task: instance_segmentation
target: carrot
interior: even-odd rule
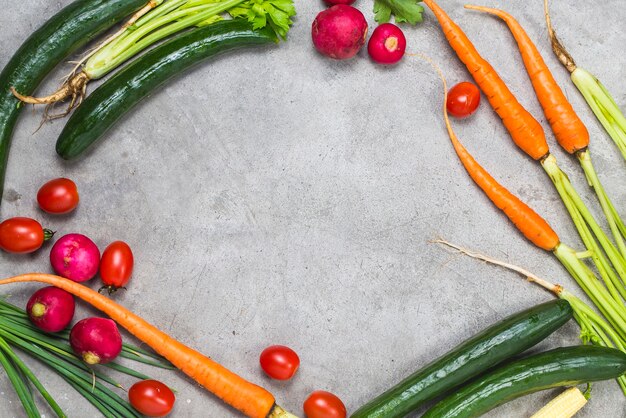
[[[432,0],[424,0],[425,4],[430,8],[439,22],[446,38],[458,57],[466,66],[469,72],[486,96],[490,104],[502,120],[516,145],[534,159],[539,160],[550,154],[543,129],[539,123],[518,101],[491,65],[484,59],[480,55],[474,46],[457,24]]]
[[[479,6],[465,5],[469,9],[476,10],[497,16],[507,24],[518,45],[522,58],[536,94],[558,142],[566,151],[577,156],[588,180],[596,193],[617,246],[617,249],[607,243],[602,244],[614,267],[623,280],[626,280],[626,244],[624,240],[626,236],[626,227],[614,208],[599,179],[592,163],[589,148],[589,133],[554,78],[538,50],[523,28],[510,14],[498,9]],[[589,223],[592,229],[599,230],[599,226],[592,225],[595,221],[590,219]],[[605,240],[604,234],[600,230],[598,238],[601,242]],[[624,294],[623,287],[616,288]],[[549,163],[546,158],[542,164]],[[580,209],[583,213],[586,208]]]
[[[548,8],[548,0],[544,0],[544,11],[550,42],[554,53],[562,65],[567,69],[570,74],[571,79],[583,96],[595,115],[617,146],[623,157],[626,161],[626,117],[617,104],[609,92],[596,77],[588,71],[578,67],[572,57],[560,41],[557,36],[552,25]]]
[[[228,404],[237,409],[247,416],[257,418],[263,418],[294,417],[275,404],[274,396],[263,388],[249,382],[207,357],[176,340],[132,312],[95,291],[75,282],[58,276],[34,273],[14,277],[0,281],[0,285],[25,282],[40,282],[55,286],[62,289],[87,302],[107,315],[130,333],[149,346],[194,380]]]
[[[624,249],[623,255],[608,238],[571,184],[566,174],[560,169],[554,156],[550,154],[543,130],[537,121],[524,109],[487,61],[482,58],[464,33],[433,0],[423,0],[431,9],[438,20],[448,41],[460,59],[466,66],[504,123],[517,145],[533,158],[539,161],[558,191],[581,237],[610,292],[616,300],[626,299],[626,246],[618,239],[618,245]],[[617,221],[610,225],[613,232],[618,232],[620,225]],[[606,214],[611,209],[609,204],[602,203]],[[515,131],[511,130],[512,123],[516,123],[521,127]],[[579,158],[585,156],[585,152],[579,152]],[[603,249],[607,254],[611,262],[604,256]],[[535,77],[536,73],[531,73],[531,78]],[[516,134],[522,137],[516,140]],[[615,271],[611,268],[612,262]],[[558,109],[554,111],[560,113]]]
[[[519,47],[524,64],[538,99],[551,126],[554,134],[558,142],[568,153],[573,154],[586,148],[589,144],[589,132],[574,110],[572,106],[557,83],[538,50],[521,25],[509,14],[502,10],[480,6],[466,5],[465,8],[484,12],[499,17],[507,24]]]
[[[425,58],[437,71],[442,81],[444,89],[443,112],[445,123],[450,140],[459,158],[470,176],[496,206],[501,209],[524,235],[532,242],[541,248],[551,251],[567,270],[611,324],[619,336],[626,341],[626,308],[619,296],[608,290],[586,265],[581,260],[581,254],[577,253],[570,247],[561,242],[556,234],[543,218],[542,218],[527,205],[501,185],[480,165],[462,145],[453,130],[447,112],[447,83],[439,67],[427,58]],[[606,286],[613,286],[609,280]]]
[[[445,104],[447,100],[447,87],[444,102],[444,120],[451,141],[455,151],[466,170],[475,183],[480,187],[487,196],[514,224],[521,233],[535,245],[547,251],[554,251],[559,245],[560,241],[558,236],[545,220],[526,204],[504,187],[487,172],[473,157],[461,143],[452,128]]]

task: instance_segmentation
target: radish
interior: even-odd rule
[[[393,64],[398,62],[404,55],[406,48],[406,39],[401,29],[396,25],[389,23],[383,23],[374,30],[368,44],[368,52],[371,58],[376,62],[382,64]]]
[[[73,318],[75,309],[75,304],[73,296],[66,291],[53,286],[49,286],[40,289],[35,292],[28,301],[26,310],[31,321],[38,328],[46,332],[58,332],[66,328]]]
[[[87,363],[92,365],[97,364],[105,364],[115,359],[120,353],[122,349],[122,339],[115,322],[110,319],[93,317],[81,320],[74,325],[70,333],[70,344],[75,354],[82,358]]]
[[[364,44],[366,39],[368,26],[363,14],[355,8],[344,4],[338,4],[323,11],[318,14],[312,25],[312,38],[315,48],[323,55],[339,60],[351,58],[356,55]]]
[[[95,276],[98,270],[100,259],[100,253],[98,248],[92,240],[85,236],[80,234],[68,234],[59,239],[52,248],[50,254],[50,261],[55,272],[59,275],[74,281],[79,282],[87,281]]]

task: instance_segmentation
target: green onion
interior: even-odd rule
[[[5,370],[9,379],[13,386],[24,408],[26,413],[29,418],[39,418],[40,415],[32,397],[26,383],[18,371],[16,367],[5,354],[5,350],[0,350],[0,363]]]
[[[587,71],[578,67],[572,57],[562,44],[556,35],[553,27],[551,23],[548,7],[548,0],[544,0],[544,10],[548,32],[553,51],[559,60],[568,71],[573,82],[583,96],[597,118],[615,143],[623,157],[626,161],[626,118],[611,95],[608,91],[597,78]]]
[[[38,360],[62,378],[106,417],[141,417],[127,401],[101,383],[104,382],[116,388],[122,388],[121,384],[97,368],[91,368],[79,359],[73,352],[68,342],[69,334],[68,330],[54,334],[44,333],[33,325],[29,320],[26,312],[0,298],[0,361],[21,402],[28,417],[40,417],[39,412],[34,401],[30,383],[36,388],[58,417],[66,417],[61,408],[46,390],[44,386],[22,361],[14,351],[16,349]],[[125,343],[121,356],[134,361],[146,363],[162,368],[171,369],[171,364],[152,352]],[[102,366],[142,380],[149,379],[147,375],[115,362],[111,362]]]
[[[37,389],[53,410],[59,417],[64,417],[65,415],[60,407],[37,378],[13,351],[6,341],[0,337],[0,351],[3,351],[19,369],[32,383]]]
[[[540,162],[551,179],[572,219],[580,236],[608,290],[612,299],[623,305],[622,298],[626,300],[626,262],[619,251],[607,236],[592,215],[569,180],[567,176],[559,167],[554,156],[550,155]],[[566,258],[560,257],[561,262]]]
[[[607,89],[603,86],[599,80],[586,70],[576,67],[571,74],[571,79],[583,96],[597,118],[605,129],[616,145],[626,161],[626,118],[617,105]]]

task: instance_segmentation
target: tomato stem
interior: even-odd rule
[[[55,235],[56,231],[53,231],[49,229],[45,228],[44,230],[43,228],[44,236],[44,242],[49,241]]]

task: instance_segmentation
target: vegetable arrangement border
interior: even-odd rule
[[[502,18],[517,43],[531,83],[559,144],[569,153],[576,156],[608,222],[612,239],[604,232],[550,152],[542,125],[521,105],[490,63],[484,60],[463,31],[434,0],[422,0],[435,15],[448,42],[486,96],[517,146],[542,166],[556,188],[587,250],[581,253],[564,244],[548,222],[491,176],[462,144],[454,132],[448,114],[466,118],[478,108],[480,94],[473,84],[453,88],[454,98],[478,97],[475,102],[450,104],[444,73],[433,63],[445,86],[443,118],[454,151],[472,179],[534,245],[554,254],[589,297],[601,315],[562,288],[536,277],[532,280],[553,292],[559,299],[517,314],[490,328],[409,377],[358,410],[353,417],[402,417],[436,396],[448,395],[426,412],[424,417],[476,417],[509,400],[543,389],[616,378],[626,395],[626,228],[592,165],[587,130],[549,71],[537,48],[514,17],[499,9],[468,5],[464,7]],[[77,158],[95,144],[118,119],[165,82],[206,59],[235,49],[279,43],[288,33],[295,10],[291,0],[112,0],[78,0],[54,16],[27,40],[0,75],[0,86],[9,86],[0,98],[0,199],[12,132],[23,103],[46,104],[45,118],[57,118],[74,111],[58,139],[55,150],[64,159]],[[69,334],[55,337],[69,339],[77,359],[61,343],[39,332],[9,304],[0,303],[0,315],[9,314],[8,323],[0,317],[0,361],[29,416],[38,416],[29,385],[36,387],[55,413],[62,417],[61,409],[12,350],[15,345],[49,365],[105,415],[145,413],[131,401],[132,406],[95,381],[90,399],[85,377],[86,364],[106,364],[125,351],[116,324],[121,325],[202,386],[247,416],[258,418],[294,417],[276,404],[271,392],[242,378],[206,356],[180,343],[115,302],[76,282],[87,281],[98,273],[99,249],[85,236],[70,233],[57,241],[50,254],[53,267],[62,277],[33,273],[2,280],[0,284],[40,282],[56,286],[40,290],[42,301],[57,289],[79,297],[114,319],[90,318],[78,322]],[[354,57],[366,41],[367,23],[362,13],[342,0],[326,0],[336,5],[318,15],[313,24],[313,43],[320,53],[339,60]],[[545,0],[545,16],[553,50],[625,158],[626,120],[606,89],[592,75],[578,68],[553,31]],[[121,27],[82,58],[56,93],[43,97],[28,96],[60,60],[126,17]],[[406,37],[396,25],[383,23],[373,32],[367,50],[375,63],[392,65],[400,61],[406,50]],[[582,328],[581,338],[592,345],[560,348],[511,362],[511,358],[542,340],[573,316]],[[376,22],[416,23],[421,21],[423,9],[418,0],[373,0]],[[109,293],[125,286],[132,272],[132,251],[124,242],[115,242],[105,252],[108,261],[123,253],[124,262],[100,272]],[[34,233],[22,247],[0,241],[1,249],[22,254],[35,251],[54,234],[28,218],[15,218],[0,224],[5,237],[27,224]],[[63,330],[73,317],[73,298],[70,314],[45,318],[47,304],[29,301],[28,318],[39,329],[54,333]],[[53,189],[63,188],[67,201],[58,206],[52,196],[37,196],[42,210],[54,214],[69,213],[79,204],[75,185],[60,181]],[[280,379],[291,379],[300,364],[296,353],[280,346],[292,359],[287,369],[274,369],[275,355],[260,360],[265,372]],[[335,395],[315,391],[304,404],[305,414],[319,402],[333,401],[340,416],[346,417],[345,405]],[[68,245],[79,239],[91,262],[69,266]],[[71,368],[29,344],[33,341],[67,356]],[[120,68],[125,66],[86,98],[87,83]],[[162,367],[170,367],[156,355],[146,359],[131,350],[129,358]],[[95,346],[88,336],[95,327],[109,336],[108,343]],[[566,391],[562,399],[574,399],[574,414],[586,401],[579,391]],[[162,383],[145,381],[134,393],[161,385],[169,394],[169,414],[175,395]],[[66,112],[55,116],[49,112],[56,103],[70,101]],[[336,18],[355,26],[351,33],[339,33]],[[114,363],[110,367],[136,377],[148,377]],[[600,278],[583,262],[584,257],[592,260]],[[166,38],[164,42],[136,59],[137,54]],[[116,384],[104,374],[93,374],[107,383]]]

